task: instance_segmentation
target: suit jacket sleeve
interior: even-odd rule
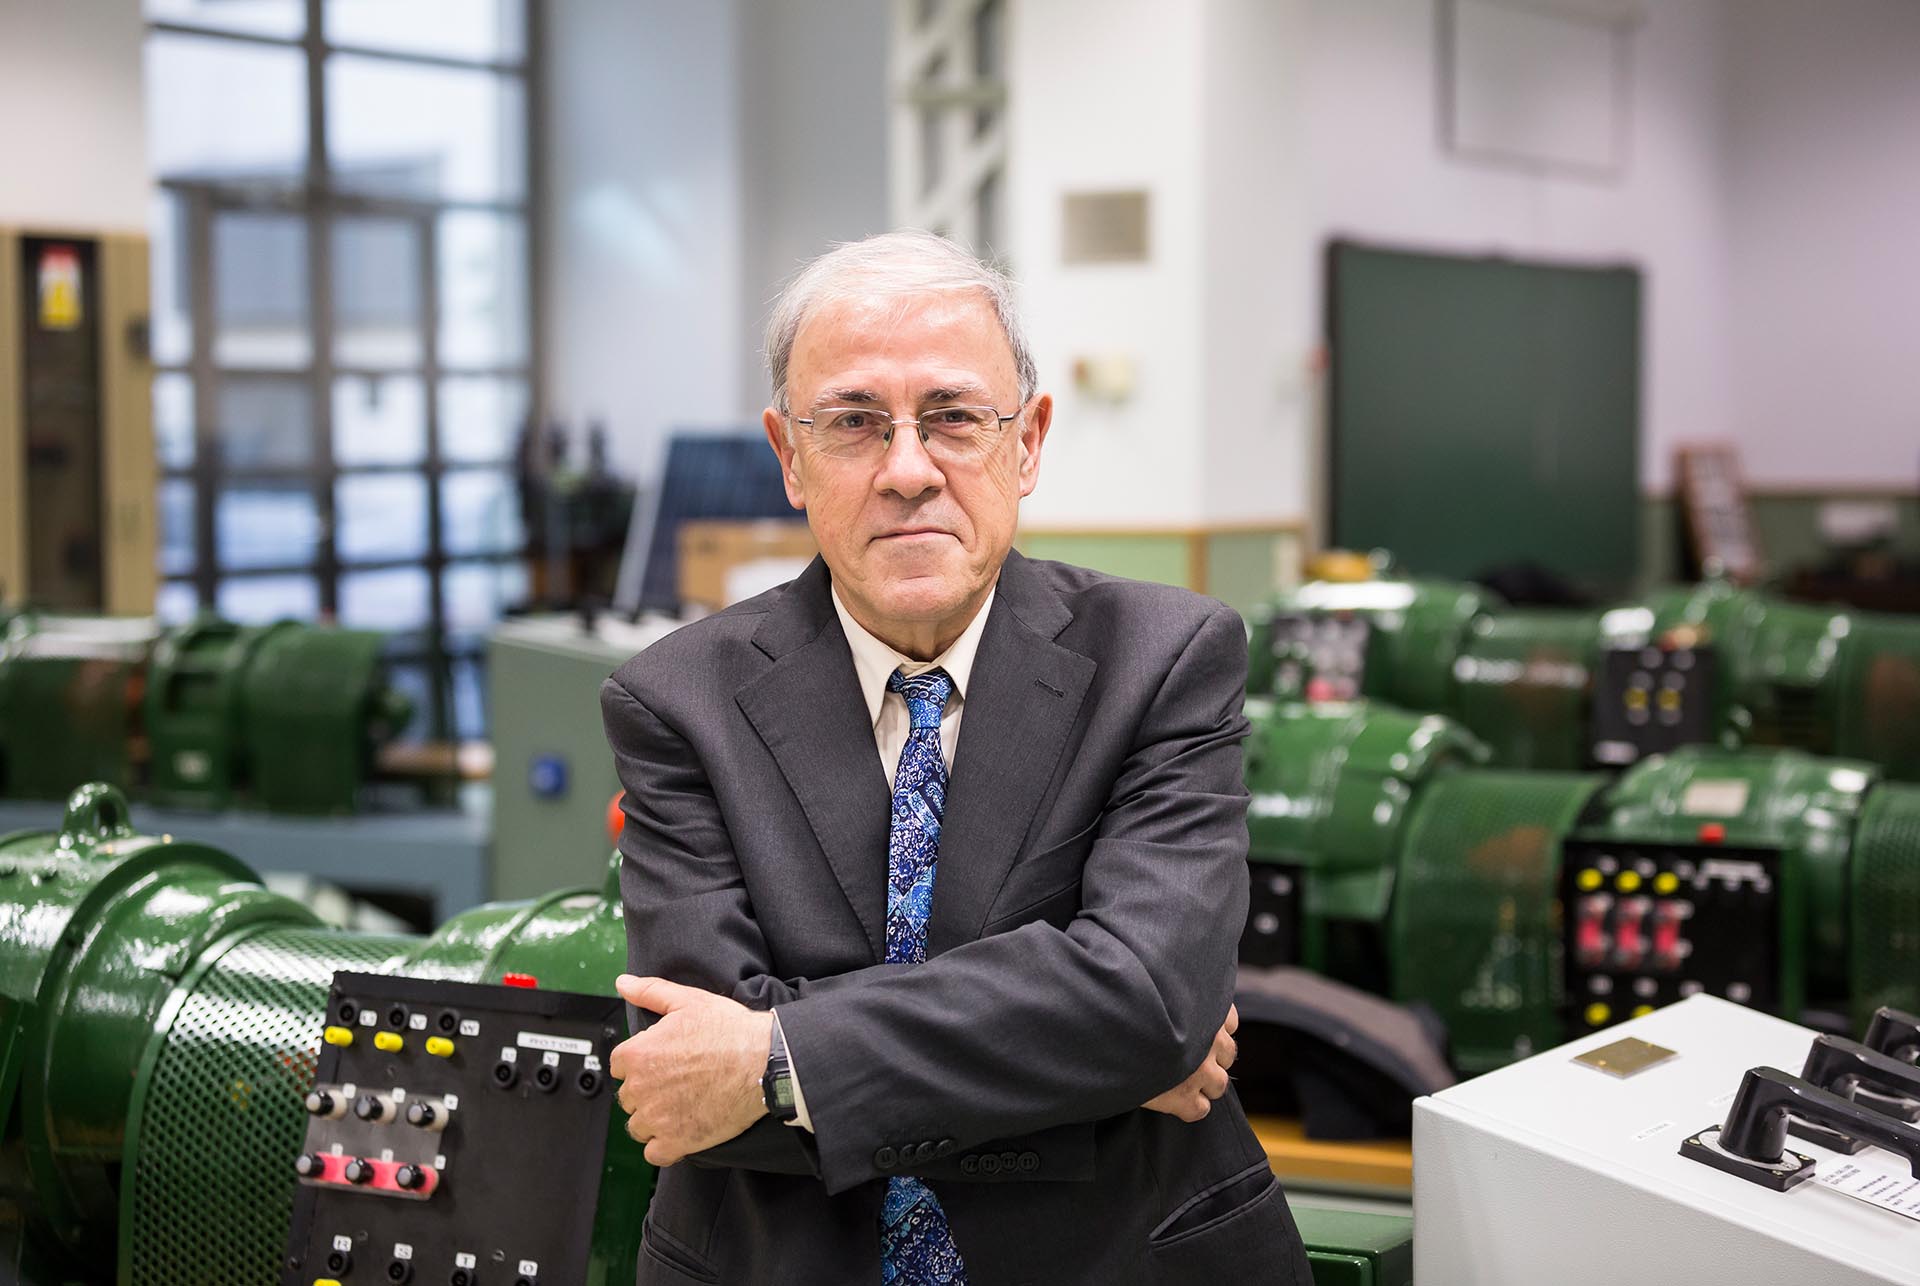
[[[751,1008],[764,1010],[799,998],[874,981],[908,966],[881,964],[824,979],[777,978],[768,973],[769,952],[751,909],[736,858],[710,784],[691,745],[617,681],[609,677],[600,689],[603,721],[624,790],[620,880],[626,915],[629,970],[729,995]],[[807,1132],[764,1118],[737,1138],[693,1156],[694,1161],[797,1174],[818,1174],[814,1140]],[[652,932],[643,908],[653,908],[679,926],[676,932]],[[628,1006],[630,1031],[650,1025],[654,1017]]]
[[[945,1135],[965,1149],[985,1140],[1116,1115],[1179,1083],[1204,1057],[1231,999],[1237,938],[1247,905],[1243,706],[1246,660],[1243,626],[1235,613],[1218,606],[1188,640],[1144,715],[1111,793],[1083,871],[1080,912],[1063,930],[1039,921],[955,947],[932,960],[861,986],[804,994],[781,1005],[783,1033],[806,1082],[821,1177],[832,1192],[880,1175],[873,1152],[888,1140]]]

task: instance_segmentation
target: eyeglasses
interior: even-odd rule
[[[938,461],[962,463],[983,457],[1002,439],[1005,425],[1018,417],[1019,411],[1004,416],[991,406],[937,406],[923,411],[919,416],[895,420],[880,409],[853,407],[821,408],[811,417],[792,417],[794,423],[805,426],[816,451],[836,459],[857,459],[880,455],[889,447],[898,426],[914,425],[929,453]]]

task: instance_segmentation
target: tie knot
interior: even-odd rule
[[[911,730],[939,728],[944,706],[953,688],[952,678],[942,668],[935,668],[908,678],[897,669],[887,678],[887,689],[901,695],[908,706]]]

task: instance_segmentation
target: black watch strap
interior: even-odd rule
[[[787,1122],[797,1121],[798,1111],[794,1093],[790,1062],[786,1043],[776,1012],[771,1032],[769,1055],[761,1082],[764,1101],[768,1112],[776,1121]]]

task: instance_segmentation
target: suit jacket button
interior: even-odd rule
[[[1036,1173],[1041,1167],[1041,1159],[1038,1153],[1033,1151],[1026,1151],[1019,1154],[1017,1164],[1020,1172],[1029,1174]]]
[[[935,1145],[933,1155],[937,1158],[943,1159],[951,1155],[957,1146],[956,1141],[951,1138],[943,1138]]]
[[[959,1167],[962,1173],[970,1176],[975,1174],[979,1171],[981,1157],[977,1154],[970,1153],[962,1157],[959,1162]]]
[[[874,1155],[874,1163],[880,1170],[889,1170],[894,1168],[898,1162],[898,1156],[896,1150],[890,1146],[881,1146]]]
[[[932,1141],[922,1141],[913,1150],[913,1160],[915,1164],[925,1164],[934,1158],[936,1147]]]

